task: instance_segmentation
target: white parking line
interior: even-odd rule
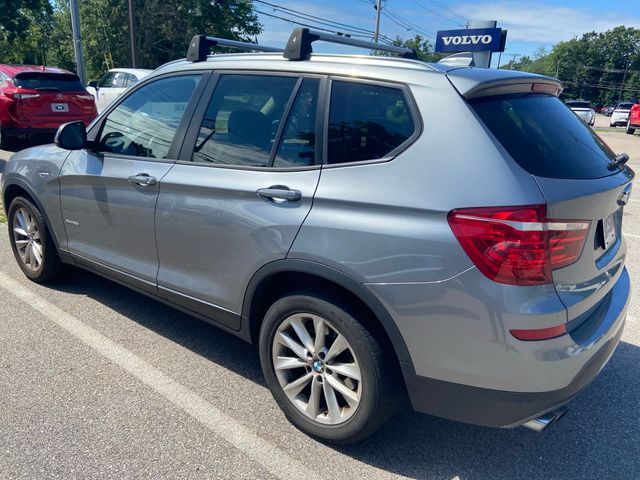
[[[212,432],[225,440],[244,454],[261,465],[278,478],[317,478],[318,474],[310,470],[277,447],[272,445],[255,433],[241,424],[189,389],[175,381],[140,357],[109,339],[97,331],[38,295],[26,289],[20,284],[0,271],[0,288],[8,292],[39,312],[91,348],[141,381],[176,406],[188,414]]]

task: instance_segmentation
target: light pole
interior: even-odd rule
[[[77,74],[82,84],[86,86],[86,78],[81,36],[80,27],[80,18],[77,0],[70,0],[70,7],[72,30],[72,36],[74,52]]]
[[[136,36],[134,18],[134,11],[133,0],[128,0],[128,5],[130,38],[131,60],[132,64],[132,68],[137,68],[138,65],[136,47]]]
[[[382,4],[382,0],[376,0],[376,6],[375,4],[376,12],[376,23],[374,37],[374,42],[378,44],[379,35],[380,23]]]

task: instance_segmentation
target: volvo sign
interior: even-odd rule
[[[506,32],[499,28],[472,28],[468,29],[446,30],[437,32],[435,48],[436,52],[497,52],[504,51],[506,36]]]

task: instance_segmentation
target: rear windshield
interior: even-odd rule
[[[624,109],[628,110],[632,108],[633,104],[631,103],[622,103],[617,106],[617,109]]]
[[[570,101],[565,103],[571,108],[590,108],[590,104],[587,102]]]
[[[67,92],[76,92],[85,90],[76,74],[65,74],[42,72],[24,72],[15,76],[14,83],[17,87],[21,87],[26,89],[37,90]]]
[[[594,132],[557,98],[553,96],[537,94],[517,95],[485,98],[472,101],[471,105],[480,118],[518,164],[533,175],[552,178],[583,179],[600,178],[614,173],[607,167],[615,159],[615,155],[611,150]]]

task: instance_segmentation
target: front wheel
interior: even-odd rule
[[[64,267],[60,259],[53,240],[42,215],[36,206],[28,199],[18,196],[10,204],[8,215],[10,241],[14,255],[19,266],[25,275],[31,280],[38,283],[45,283],[58,277],[63,272]]]
[[[281,298],[268,310],[261,328],[259,346],[261,363],[267,384],[277,402],[292,423],[307,434],[324,441],[342,444],[358,442],[369,436],[393,414],[402,396],[395,359],[358,320],[359,315],[350,313],[352,309],[338,301],[313,295],[297,294]]]

